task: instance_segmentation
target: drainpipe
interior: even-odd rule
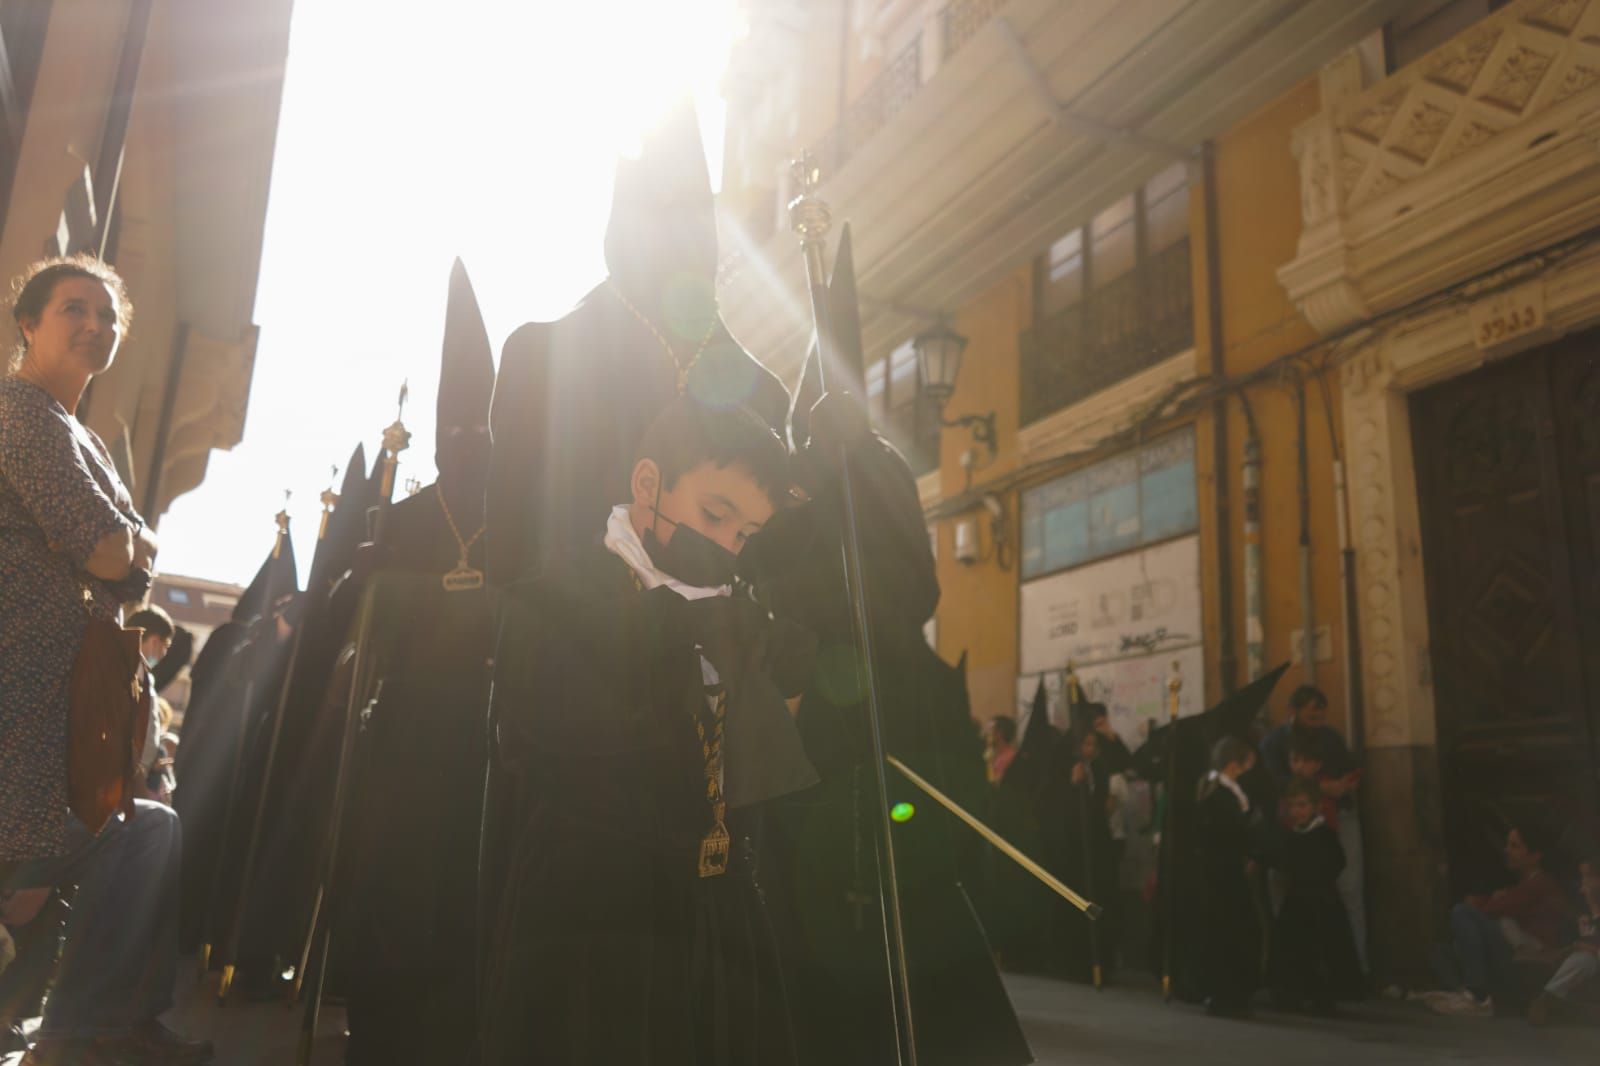
[[[1252,681],[1261,676],[1264,669],[1264,615],[1263,600],[1260,492],[1261,464],[1261,445],[1248,394],[1241,392],[1240,397],[1247,425],[1242,474],[1244,512],[1243,584],[1245,601],[1246,661],[1247,681]]]
[[[1299,570],[1303,633],[1302,640],[1306,684],[1316,684],[1315,611],[1312,586],[1309,478],[1307,443],[1307,418],[1304,374],[1297,373],[1294,388],[1297,428],[1297,487],[1299,499]]]
[[[1212,404],[1213,440],[1212,468],[1215,480],[1215,513],[1218,614],[1219,688],[1224,695],[1231,694],[1237,686],[1238,662],[1234,631],[1228,505],[1228,412],[1225,398],[1220,397]],[[1224,377],[1223,351],[1225,342],[1220,276],[1221,272],[1214,141],[1206,141],[1202,147],[1200,162],[1205,231],[1205,257],[1207,284],[1209,374],[1218,381]]]
[[[1349,743],[1353,751],[1360,752],[1364,745],[1364,701],[1359,620],[1357,611],[1356,554],[1350,540],[1348,494],[1343,460],[1334,415],[1331,393],[1325,372],[1317,374],[1332,451],[1337,533],[1340,557],[1341,583],[1341,612],[1343,624],[1343,667],[1348,723]]]

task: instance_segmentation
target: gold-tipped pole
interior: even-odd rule
[[[911,769],[895,755],[886,755],[886,762],[903,775],[914,785],[944,807],[1008,857],[1092,920],[1096,920],[1104,913],[1101,906],[1087,899],[1062,882],[1042,866]]]
[[[1093,842],[1090,826],[1096,814],[1093,803],[1092,781],[1086,777],[1090,769],[1085,766],[1086,779],[1083,785],[1082,799],[1083,817],[1083,841],[1085,872],[1091,891],[1095,880],[1094,867]],[[1069,714],[1078,713],[1081,721],[1083,699],[1081,687],[1073,661],[1069,660],[1065,677]],[[1089,931],[1092,983],[1097,992],[1103,988],[1103,967],[1101,962],[1097,927],[1091,924]]]
[[[391,498],[395,482],[395,476],[400,453],[409,447],[411,436],[403,422],[403,411],[409,396],[408,383],[404,381],[399,392],[397,419],[384,430],[382,439],[384,471],[381,486],[381,497],[385,502]]]
[[[1170,730],[1167,745],[1167,790],[1162,845],[1167,857],[1163,891],[1166,897],[1167,924],[1163,954],[1162,993],[1165,1001],[1170,1001],[1172,993],[1172,965],[1176,912],[1176,883],[1177,853],[1172,831],[1175,822],[1176,774],[1178,747],[1177,725],[1179,717],[1180,694],[1182,689],[1181,664],[1175,660],[1172,664],[1172,675],[1167,684]]]
[[[284,507],[275,516],[277,531],[272,553],[274,559],[281,557],[283,545],[289,534],[290,518],[288,511],[289,502],[292,496],[292,491],[287,489],[284,492]]]
[[[325,538],[329,527],[331,515],[340,498],[334,487],[334,480],[338,475],[338,466],[331,467],[329,486],[320,494],[320,499],[323,509],[321,516],[318,537],[319,542]]]

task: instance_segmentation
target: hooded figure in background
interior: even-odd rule
[[[987,790],[981,745],[968,705],[964,668],[949,667],[928,645],[922,632],[940,597],[933,557],[913,474],[898,450],[872,430],[849,385],[862,381],[862,356],[849,229],[844,231],[830,284],[830,309],[841,365],[827,368],[834,390],[823,396],[814,350],[793,412],[797,477],[811,502],[775,516],[741,555],[741,571],[774,617],[816,634],[816,666],[805,686],[796,719],[807,755],[823,780],[817,788],[778,807],[767,837],[764,880],[789,989],[802,1065],[872,1066],[893,1060],[895,1039],[875,855],[878,819],[865,694],[861,687],[842,561],[843,521],[840,458],[850,464],[886,749],[970,811],[983,811]],[[888,803],[910,803],[916,814],[893,828],[919,1061],[937,1066],[1006,1066],[1033,1060],[999,977],[987,939],[960,881],[980,875],[982,843],[934,802],[890,770]]]
[[[248,816],[241,815],[249,792],[243,787],[253,726],[275,702],[287,653],[285,609],[300,592],[292,538],[281,534],[233,610],[230,621],[211,633],[191,672],[192,686],[175,772],[182,784],[173,798],[186,835],[180,879],[180,950],[188,953],[220,936],[228,904],[238,890],[225,875],[229,856],[236,858],[243,842],[237,839]]]
[[[484,576],[484,494],[489,458],[489,409],[494,377],[491,349],[469,278],[459,259],[452,269],[437,406],[436,482],[389,508],[366,582],[381,582],[384,606],[371,639],[384,683],[361,734],[338,861],[335,980],[346,996],[350,1031],[347,1064],[441,1061],[470,1064],[476,989],[478,836],[487,748],[483,717],[489,696],[493,611]]]

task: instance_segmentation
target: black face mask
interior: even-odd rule
[[[652,507],[657,517],[676,528],[669,542],[663,544],[655,534],[653,526],[644,531],[642,542],[654,565],[668,575],[691,586],[706,588],[717,588],[733,583],[738,556],[693,528],[669,519],[656,508]]]

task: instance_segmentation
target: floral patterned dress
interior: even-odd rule
[[[70,678],[88,617],[82,601],[84,565],[103,536],[134,527],[139,518],[102,442],[40,386],[12,377],[0,381],[0,863],[48,857],[63,853],[67,815],[67,724]],[[89,580],[99,602],[113,612],[118,606],[99,581]]]

